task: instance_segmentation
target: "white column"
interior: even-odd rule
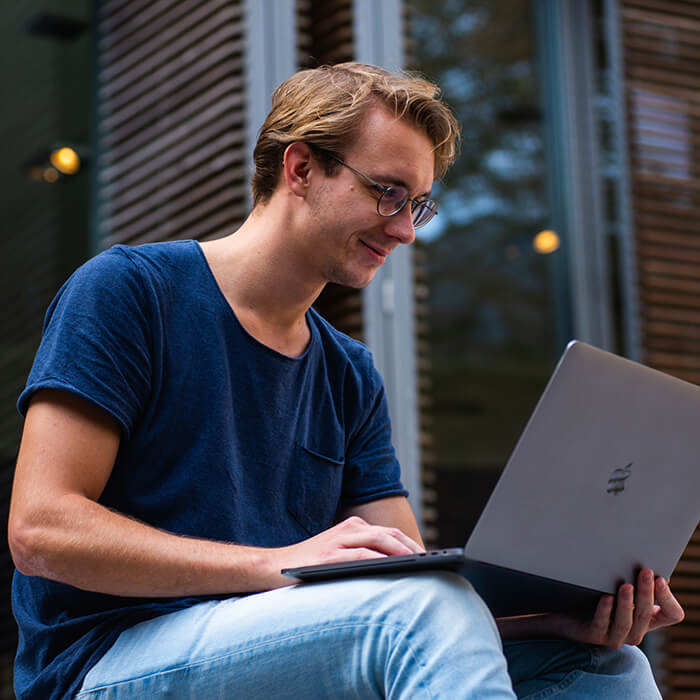
[[[366,342],[374,354],[375,362],[385,381],[393,430],[393,440],[402,469],[403,482],[410,493],[410,501],[420,525],[422,515],[415,335],[413,269],[411,250],[404,245],[395,251],[378,271],[373,281],[364,291],[364,326]],[[354,0],[354,30],[357,61],[377,65],[390,70],[399,70],[404,67],[402,0]]]
[[[270,109],[272,93],[277,86],[297,70],[296,38],[296,23],[295,0],[245,0],[246,44],[247,150],[249,154],[249,175],[253,172],[252,156],[258,133]]]

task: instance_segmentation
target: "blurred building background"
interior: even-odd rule
[[[700,158],[700,0],[29,0],[2,6],[1,60],[0,259],[0,501],[4,528],[21,423],[14,407],[39,342],[43,313],[63,280],[86,258],[111,245],[183,238],[211,239],[233,231],[249,211],[250,152],[274,87],[298,68],[355,59],[394,68],[414,68],[440,84],[464,127],[463,155],[445,181],[435,185],[441,214],[422,230],[414,249],[396,253],[366,291],[327,288],[317,306],[337,327],[369,343],[386,380],[399,456],[428,541],[451,546],[464,542],[567,340],[573,336],[640,361],[700,384]],[[672,581],[688,615],[684,624],[651,636],[646,648],[667,699],[700,698],[700,538],[694,537]],[[0,698],[11,698],[11,667],[17,634],[8,604],[12,564],[4,547],[0,561]]]

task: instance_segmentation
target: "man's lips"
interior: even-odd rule
[[[385,250],[375,245],[366,242],[361,240],[361,243],[366,246],[369,250],[379,257],[384,258],[388,257],[388,255],[393,251],[389,250]]]

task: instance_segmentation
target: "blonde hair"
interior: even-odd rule
[[[449,107],[441,101],[439,87],[422,78],[408,73],[391,73],[375,66],[350,62],[296,72],[273,92],[271,109],[260,131],[254,154],[255,169],[252,182],[254,204],[267,202],[276,188],[281,170],[284,151],[289,144],[299,141],[308,143],[323,163],[327,173],[332,174],[338,165],[333,159],[324,156],[324,152],[342,156],[345,148],[353,142],[368,109],[377,105],[384,105],[399,118],[404,119],[424,132],[433,144],[436,179],[443,176],[456,157],[460,140],[459,126]]]

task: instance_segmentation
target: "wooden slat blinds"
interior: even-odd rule
[[[434,547],[439,541],[440,533],[438,527],[440,506],[437,495],[436,484],[432,395],[429,309],[427,301],[429,294],[426,251],[419,240],[413,246],[416,343],[418,414],[420,454],[421,463],[423,536],[427,544]]]
[[[314,67],[318,65],[333,64],[353,60],[354,55],[353,0],[297,0],[297,7],[299,38],[299,68]]]
[[[210,239],[234,230],[248,212],[245,139],[244,46],[243,2],[231,0],[205,0],[188,2],[133,0],[129,2],[115,0],[100,3],[97,25],[98,45],[97,127],[99,178],[97,193],[97,227],[101,248],[117,243],[133,243],[182,238]]]
[[[643,362],[688,381],[700,383],[700,239],[698,228],[700,205],[700,52],[697,39],[700,32],[700,1],[622,0],[621,9],[633,221],[636,239],[642,352]],[[687,612],[686,622],[663,633],[659,671],[669,700],[700,698],[700,532],[696,532],[672,579],[673,588]]]

